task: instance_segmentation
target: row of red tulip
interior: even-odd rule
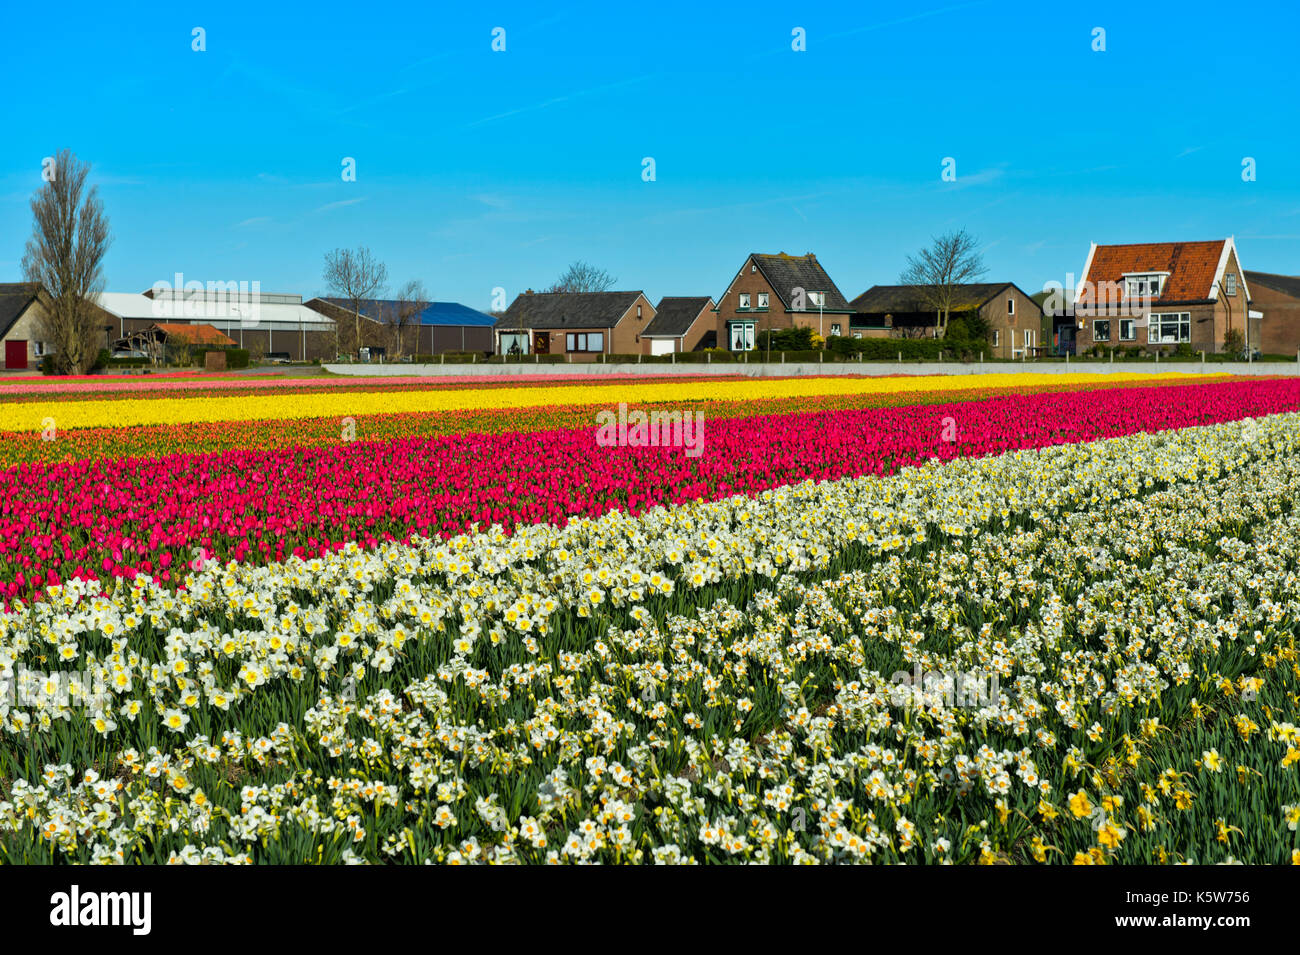
[[[689,456],[682,447],[601,446],[593,427],[525,433],[477,434],[189,455],[19,465],[0,474],[0,598],[28,593],[68,576],[127,577],[143,572],[174,580],[178,564],[199,554],[241,561],[269,561],[334,551],[354,540],[367,547],[383,539],[456,534],[472,526],[556,523],[618,509],[633,511],[700,498],[712,499],[800,481],[884,473],[923,462],[1219,422],[1300,409],[1300,381],[1266,380],[1139,389],[1004,396],[983,401],[818,412],[706,422],[702,456]]]

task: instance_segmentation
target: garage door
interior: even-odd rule
[[[650,355],[665,355],[674,351],[675,339],[662,339],[652,338],[650,341]]]
[[[28,344],[26,340],[7,340],[5,344],[5,369],[27,369],[27,348]]]

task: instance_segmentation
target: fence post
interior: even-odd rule
[[[472,363],[476,364],[477,354],[476,352],[472,354]]]
[[[1202,372],[1206,371],[1205,370],[1206,360],[1204,348],[1201,351],[1201,358]]]
[[[982,366],[984,362],[984,353],[981,349],[980,356],[980,365]]]
[[[711,364],[711,353],[706,351],[706,364]]]
[[[824,350],[820,350],[822,351],[819,351],[819,363],[825,362],[824,361]]]
[[[783,364],[785,363],[785,358],[783,350],[780,354],[780,363]],[[1298,350],[1298,361],[1300,361],[1300,350]]]
[[[445,353],[440,353],[440,363],[441,365],[445,365]]]
[[[901,366],[902,362],[902,353],[901,349],[898,353],[898,362]]]
[[[676,351],[674,348],[674,351],[670,353],[670,364],[675,364],[675,359]]]

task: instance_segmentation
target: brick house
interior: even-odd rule
[[[761,332],[806,326],[822,337],[845,334],[853,311],[813,253],[802,256],[782,254],[750,254],[713,310],[716,315],[716,341],[720,347],[733,351],[754,350]]]
[[[710,296],[692,296],[670,297],[662,297],[656,308],[654,317],[641,334],[644,355],[656,355],[697,350],[705,340],[707,333],[716,329],[716,320],[714,314],[715,303]]]
[[[1289,276],[1250,271],[1243,272],[1251,290],[1251,305],[1257,308],[1262,314],[1258,347],[1262,354],[1291,355],[1300,350],[1300,276]]]
[[[1261,314],[1251,309],[1250,294],[1232,237],[1223,240],[1107,245],[1092,244],[1074,300],[1074,323],[1058,323],[1058,334],[1073,330],[1075,352],[1092,348],[1137,347],[1145,351],[1172,350],[1183,344],[1193,351],[1224,352],[1224,339],[1229,329],[1244,331],[1251,347],[1258,347]]]
[[[949,321],[973,314],[982,318],[988,327],[986,358],[1017,359],[1028,349],[1031,356],[1043,345],[1040,339],[1043,310],[1036,301],[1012,282],[970,283],[954,285]],[[939,317],[934,308],[926,303],[920,287],[907,285],[876,286],[870,288],[852,301],[853,313],[849,332],[856,337],[937,337]]]
[[[655,309],[642,291],[570,292],[535,292],[530,289],[516,297],[494,327],[496,354],[566,354],[578,361],[594,361],[602,354],[636,354],[642,351],[641,335],[656,315]]]

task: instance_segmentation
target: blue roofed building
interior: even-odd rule
[[[374,299],[363,303],[360,310],[361,337],[360,345],[369,349],[371,354],[383,354],[391,359],[451,352],[477,352],[487,355],[493,351],[493,328],[496,320],[493,316],[456,302],[429,302],[417,309],[417,304],[398,300]],[[351,303],[344,299],[335,297],[317,297],[303,304],[336,321],[341,327],[354,327],[357,322]]]

